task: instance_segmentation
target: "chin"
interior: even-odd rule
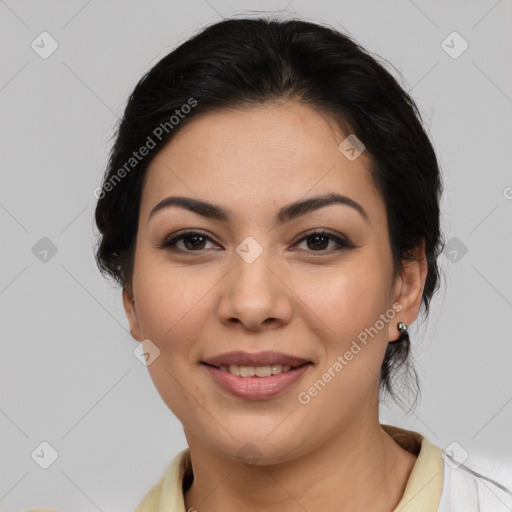
[[[303,444],[300,448],[297,444],[297,435],[295,434],[292,439],[288,433],[284,432],[280,435],[274,432],[268,436],[266,432],[259,435],[253,430],[244,432],[239,431],[237,435],[224,440],[225,442],[210,444],[210,448],[219,452],[229,459],[243,463],[248,466],[258,466],[273,465],[286,462],[295,459],[304,448]]]

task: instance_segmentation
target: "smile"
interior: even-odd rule
[[[284,372],[288,372],[293,369],[297,368],[289,365],[273,364],[274,365],[260,366],[256,366],[222,365],[216,368],[222,371],[227,372],[233,375],[244,377],[269,377],[272,375],[276,375]]]
[[[239,398],[254,400],[270,399],[282,393],[293,386],[313,364],[308,362],[296,367],[277,365],[260,366],[256,367],[231,365],[224,365],[217,367],[204,363],[203,365],[210,375],[215,383],[223,390]]]

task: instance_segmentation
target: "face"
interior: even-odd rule
[[[388,341],[398,338],[397,322],[415,320],[422,288],[418,274],[394,276],[384,202],[371,179],[366,153],[353,160],[338,148],[346,137],[331,119],[300,103],[290,102],[208,114],[192,120],[153,159],[146,176],[142,194],[132,288],[123,292],[124,302],[133,337],[160,353],[147,368],[159,394],[183,425],[188,441],[229,458],[239,457],[251,442],[256,448],[260,463],[285,461],[318,448],[326,440],[349,428],[376,420],[379,374]],[[268,350],[301,358],[309,363],[300,368],[267,377],[238,377],[203,363],[233,350],[253,354]],[[182,197],[212,203],[220,212],[209,207],[197,212],[164,200],[170,197]],[[345,197],[339,202],[293,209],[289,205],[332,194]],[[270,370],[259,368],[261,376]]]

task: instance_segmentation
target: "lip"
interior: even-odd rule
[[[220,387],[233,395],[243,399],[256,400],[268,399],[276,396],[288,389],[301,378],[301,376],[314,364],[307,362],[299,367],[285,372],[267,377],[241,377],[208,365],[203,363],[203,365],[209,372],[213,379]]]
[[[275,351],[264,351],[256,353],[251,353],[243,351],[234,351],[220,354],[200,362],[213,366],[218,367],[222,365],[255,366],[268,366],[274,364],[287,365],[292,367],[297,367],[311,361],[305,359]]]

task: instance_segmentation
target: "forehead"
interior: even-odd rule
[[[349,160],[338,147],[348,137],[330,116],[298,102],[272,103],[254,107],[217,111],[197,116],[181,129],[155,157],[148,168],[142,197],[141,216],[148,216],[151,208],[168,195],[179,195],[204,199],[222,205],[240,214],[251,212],[273,213],[280,205],[310,196],[334,192],[345,195],[364,205],[370,218],[378,219],[382,217],[384,204],[374,184],[369,171],[370,159],[364,152],[354,160]]]

